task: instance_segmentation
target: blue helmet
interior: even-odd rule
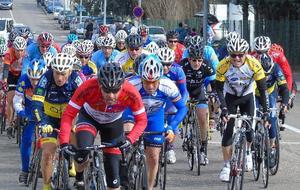
[[[71,43],[76,40],[78,40],[78,36],[75,34],[68,34],[67,39],[68,42]]]
[[[143,79],[147,81],[156,81],[160,79],[163,75],[163,66],[159,58],[154,54],[150,54],[145,58],[143,59],[139,65],[139,73],[138,73],[141,77]]]
[[[46,65],[44,61],[45,60],[39,59],[33,59],[29,65],[27,69],[27,74],[29,78],[34,79],[39,79],[46,71]]]

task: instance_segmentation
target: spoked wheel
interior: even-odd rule
[[[265,128],[265,132],[262,137],[262,148],[261,146],[262,154],[262,178],[264,186],[264,188],[267,188],[269,179],[269,164],[270,146],[270,141],[268,137],[268,132]]]
[[[32,164],[30,168],[28,179],[28,185],[30,190],[36,190],[37,188],[37,184],[39,176],[40,169],[40,165],[42,153],[42,150],[38,150],[37,154],[36,154],[32,160]]]
[[[193,127],[194,129],[193,138],[195,139],[193,140],[194,144],[194,151],[195,149],[194,158],[194,162],[197,168],[197,173],[198,177],[200,174],[201,162],[200,148],[201,146],[200,141],[199,137],[200,138],[199,128],[197,123],[196,121]]]
[[[270,174],[272,175],[276,175],[276,174],[278,171],[280,160],[280,145],[279,134],[278,132],[275,138],[275,166],[271,168],[270,169]]]
[[[165,155],[166,153],[167,143],[165,142],[162,147],[160,154],[160,159],[159,170],[157,175],[159,184],[161,190],[165,190],[166,188],[166,182],[167,168],[167,164],[166,155]]]
[[[233,190],[242,190],[243,188],[243,183],[245,168],[245,164],[246,146],[246,141],[244,137],[240,143],[240,147],[235,148],[235,149],[232,161],[231,160],[230,177],[230,183],[228,183],[228,189]]]
[[[134,190],[146,190],[148,189],[147,172],[146,160],[145,156],[141,156],[141,158],[138,169],[138,174],[136,178],[135,183]]]
[[[260,174],[261,159],[260,146],[261,134],[258,132],[256,132],[255,136],[255,140],[253,144],[252,150],[253,150],[252,156],[253,164],[253,172],[252,170],[253,176],[255,181],[258,181]]]

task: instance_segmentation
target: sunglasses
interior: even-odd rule
[[[234,58],[238,57],[241,58],[245,55],[243,54],[230,54],[231,57]]]
[[[1,58],[6,56],[4,55],[0,55]]]
[[[129,48],[130,51],[139,51],[140,50],[139,46],[138,48]]]
[[[115,94],[119,92],[121,88],[112,88],[110,89],[102,87],[102,90],[106,93],[108,94],[111,93]]]
[[[162,62],[162,65],[165,66],[171,66],[172,64],[172,62]]]
[[[84,59],[82,58],[87,59],[90,57],[88,56],[79,56],[79,58]]]
[[[41,45],[40,47],[45,49],[49,49],[51,47],[49,46]]]
[[[203,59],[191,59],[192,62],[203,62]]]
[[[169,43],[177,43],[179,41],[177,40],[168,40]]]

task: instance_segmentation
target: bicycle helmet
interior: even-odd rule
[[[247,41],[241,38],[237,38],[232,40],[227,44],[227,49],[229,53],[246,53],[248,51],[249,47],[249,45]]]
[[[171,49],[166,47],[167,48],[162,48],[158,49],[156,54],[157,54],[158,57],[162,63],[162,64],[167,63],[173,63],[175,60],[175,54],[174,50]]]
[[[126,32],[127,31],[121,30],[120,30],[116,33],[115,38],[115,40],[118,42],[125,42],[126,37],[128,36]]]
[[[5,55],[5,54],[8,49],[7,45],[5,44],[0,44],[0,55]]]
[[[150,53],[154,53],[154,55],[159,48],[159,46],[153,41],[149,43],[144,49]]]
[[[274,66],[274,63],[271,57],[266,53],[265,53],[261,55],[260,60],[262,66],[266,74],[270,74],[271,73]]]
[[[31,32],[29,28],[25,27],[23,28],[21,28],[18,33],[19,33],[20,36],[26,39],[27,38],[28,38]]]
[[[33,59],[29,65],[27,69],[27,76],[32,79],[39,79],[46,71],[46,65],[44,61],[45,60],[39,59]]]
[[[76,49],[80,44],[81,42],[78,40],[74,40],[72,43],[72,44]]]
[[[102,46],[107,47],[115,48],[116,47],[116,43],[115,39],[113,35],[108,35],[103,39],[102,44]]]
[[[76,40],[78,40],[78,36],[75,34],[68,34],[67,39],[68,43],[72,43]]]
[[[168,47],[168,45],[166,41],[165,40],[161,40],[161,39],[156,42],[156,44],[160,47],[158,48]]]
[[[125,74],[120,66],[121,65],[115,62],[108,62],[101,67],[98,73],[98,80],[102,87],[106,89],[115,90],[116,90],[120,89],[125,79]]]
[[[179,35],[177,31],[173,30],[170,31],[166,34],[166,38],[169,39],[178,39]]]
[[[76,57],[74,57],[73,70],[78,71],[80,71],[82,67],[82,63],[81,63],[80,59],[79,59]]]
[[[44,33],[41,33],[38,37],[37,41],[39,45],[48,46],[50,46],[53,42],[53,37],[50,33],[46,32],[42,32]]]
[[[282,46],[278,44],[274,43],[271,45],[271,50],[278,51],[284,53],[284,50]]]
[[[201,36],[197,35],[196,35],[190,38],[190,46],[194,46],[202,44],[203,40],[203,38]]]
[[[94,46],[91,40],[86,40],[82,42],[81,42],[79,46],[77,47],[76,54],[83,56],[88,56],[92,54],[94,47]]]
[[[145,59],[148,55],[144,53],[143,53],[137,57],[134,61],[133,67],[136,74],[138,74],[138,71],[140,63]]]
[[[50,65],[54,56],[51,52],[45,52],[47,53],[43,54],[43,59],[47,67],[50,67]]]
[[[137,31],[140,36],[147,36],[149,33],[149,28],[145,25],[141,25],[138,27],[138,31]]]
[[[26,46],[27,46],[27,42],[26,41],[23,37],[19,36],[18,37],[17,36],[13,42],[13,45],[14,49],[19,50],[25,50]]]
[[[138,34],[138,28],[134,26],[133,25],[130,29],[130,34],[128,35],[137,34]]]
[[[185,47],[188,48],[191,44],[191,40],[192,36],[188,35],[184,38],[184,42],[183,42]]]
[[[240,34],[234,31],[232,32],[231,32],[226,36],[226,40],[228,44],[229,42],[230,41],[234,39],[241,38]]]
[[[163,75],[163,66],[161,63],[161,62],[157,56],[153,54],[150,54],[140,63],[139,68],[139,74],[141,77],[143,79],[147,81],[156,81],[160,79]]]
[[[271,41],[269,37],[265,36],[258,36],[260,37],[256,37],[254,40],[254,49],[257,51],[261,52],[265,52],[269,50],[271,46]]]
[[[66,44],[62,49],[62,53],[64,53],[68,54],[73,57],[74,56],[76,55],[76,47],[75,49],[74,45],[70,44]]]
[[[98,47],[102,47],[103,46],[103,42],[105,38],[104,36],[101,36],[97,37],[97,38],[95,42]]]
[[[130,35],[125,39],[125,43],[127,48],[137,48],[142,47],[144,42],[143,41],[142,37],[140,35],[136,34],[132,34]]]
[[[18,35],[19,34],[15,31],[11,31],[13,32],[10,32],[8,38],[10,42],[13,42]]]
[[[109,26],[107,25],[100,25],[99,28],[99,33],[102,34],[107,34],[109,31]]]
[[[53,57],[51,64],[52,69],[58,71],[58,72],[62,72],[66,71],[70,69],[72,69],[73,63],[74,63],[74,59],[69,55],[65,53],[58,53],[57,55]]]
[[[5,46],[6,44],[7,43],[5,38],[2,36],[0,36],[0,45],[4,44]]]
[[[204,49],[203,45],[200,44],[195,46],[190,46],[188,50],[189,56],[189,58],[203,58]]]

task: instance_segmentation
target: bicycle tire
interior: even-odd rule
[[[194,159],[195,159],[193,138],[192,133],[193,135],[193,129],[190,124],[188,126],[186,138],[187,138],[187,155],[188,163],[190,171],[193,171],[194,167]]]
[[[252,151],[253,149],[252,159],[253,157],[253,172],[252,170],[253,176],[255,181],[258,181],[260,174],[261,159],[260,150],[260,146],[261,134],[257,131],[255,135],[255,140],[253,144]]]
[[[270,174],[272,175],[276,175],[278,171],[279,167],[280,159],[280,142],[278,130],[275,138],[275,139],[276,157],[275,155],[276,161],[276,163],[274,167],[270,169]]]
[[[139,161],[137,174],[138,174],[136,179],[135,181],[134,190],[147,190],[148,188],[147,170],[146,157],[143,155],[141,155],[140,157],[140,161]]]
[[[198,123],[196,117],[195,120],[193,127],[194,129],[194,134],[193,136],[196,150],[195,149],[194,161],[197,167],[197,175],[200,176],[201,170],[201,160],[200,149],[201,145],[200,140],[200,133]]]
[[[5,110],[6,106],[6,98],[2,99],[4,100],[0,100],[3,101],[3,104],[1,116],[1,134],[3,134],[3,133],[6,129],[6,108]]]
[[[160,188],[161,190],[165,190],[166,186],[166,182],[167,178],[166,179],[167,171],[167,160],[166,156],[167,144],[165,141],[162,147],[160,159],[160,165],[161,165],[159,173],[160,173]]]
[[[264,188],[266,188],[268,187],[269,175],[269,165],[270,147],[270,143],[268,131],[264,127],[264,131],[262,141],[262,169],[261,167],[262,173],[262,179],[264,186]]]
[[[103,166],[103,154],[102,154],[99,152],[95,151],[94,154],[94,162],[93,164],[94,168],[97,168],[96,177],[95,175],[96,185],[96,190],[106,190],[106,189],[105,172]],[[97,165],[94,164],[97,163]]]
[[[38,150],[36,154],[33,158],[32,160],[32,164],[29,171],[28,181],[28,185],[29,189],[34,190],[38,189],[37,188],[37,184],[39,176],[40,169],[40,165],[42,153],[42,149]]]

